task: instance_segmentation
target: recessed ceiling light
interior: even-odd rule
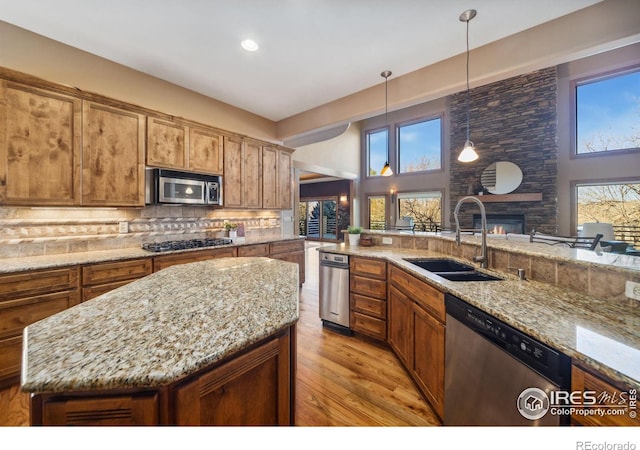
[[[251,39],[246,39],[241,42],[241,47],[247,51],[253,52],[258,50],[259,48],[258,44],[253,40]]]

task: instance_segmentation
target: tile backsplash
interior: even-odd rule
[[[0,208],[0,257],[20,257],[46,255],[136,247],[140,247],[143,243],[170,240],[199,238],[210,236],[223,236],[225,221],[243,223],[246,237],[272,237],[281,235],[280,211],[267,210],[239,210],[213,209],[205,207],[183,206],[149,206],[144,208],[30,208],[10,207]],[[121,225],[127,228],[127,232],[121,232]]]

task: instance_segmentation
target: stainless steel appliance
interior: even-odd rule
[[[320,261],[319,312],[324,326],[328,327],[340,332],[349,333],[349,257],[346,255],[320,252]]]
[[[566,356],[450,294],[446,294],[445,389],[444,424],[459,426],[475,425],[494,426],[564,425],[569,423],[569,415],[556,415],[539,400],[551,391],[570,390],[570,359]],[[528,401],[539,402],[538,410],[543,416],[532,421],[533,415],[525,416],[519,411]],[[541,391],[527,391],[533,393],[528,398],[525,391],[534,387]]]
[[[217,176],[191,173],[160,169],[146,168],[145,202],[149,204],[161,203],[168,204],[211,205],[222,206],[222,176]]]
[[[233,244],[232,239],[220,238],[206,238],[204,239],[195,239],[172,241],[166,241],[142,244],[142,249],[153,252],[162,252],[188,249],[220,246]]]

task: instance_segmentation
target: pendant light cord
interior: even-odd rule
[[[466,103],[466,120],[467,124],[466,141],[470,141],[469,124],[470,120],[469,103],[469,95],[470,91],[469,78],[469,22],[470,19],[466,21],[466,47],[467,51],[466,58],[466,80],[467,84]]]

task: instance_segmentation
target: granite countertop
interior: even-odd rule
[[[640,390],[640,308],[622,302],[608,301],[538,282],[527,280],[521,281],[514,275],[481,270],[502,277],[504,281],[476,282],[452,282],[418,267],[402,258],[426,257],[458,259],[447,255],[426,250],[379,247],[363,247],[340,244],[320,247],[319,251],[385,259],[441,290],[452,294],[541,341],[555,349],[611,378]]]
[[[147,258],[164,255],[194,251],[233,247],[298,239],[305,239],[298,235],[278,237],[262,237],[242,238],[235,240],[232,244],[210,247],[204,247],[171,251],[155,252],[150,252],[137,247],[108,250],[83,252],[26,257],[4,258],[0,267],[0,274],[32,270],[52,269],[77,265],[111,262],[140,258]]]
[[[625,272],[640,272],[640,256],[637,256],[576,248],[571,248],[565,245],[550,245],[542,243],[530,243],[530,235],[513,234],[501,235],[487,234],[487,248],[509,251],[530,256],[542,256],[552,260],[576,263],[585,266],[605,267],[610,270]],[[419,238],[430,237],[455,242],[455,232],[418,232],[379,230],[367,230],[363,233],[370,235],[395,236],[407,237],[412,236]],[[473,235],[464,232],[461,236],[462,242],[474,244],[479,246],[481,241],[479,234]]]
[[[22,390],[28,392],[50,392],[149,387],[168,384],[235,353],[295,323],[299,317],[298,265],[264,257],[245,258],[224,258],[172,266],[28,326],[24,332],[22,379]]]

